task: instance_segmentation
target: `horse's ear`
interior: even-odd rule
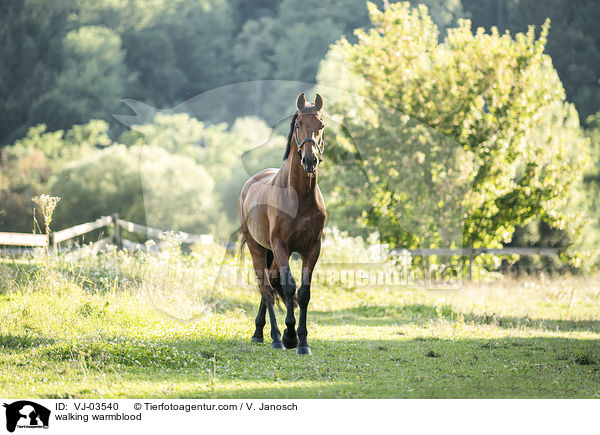
[[[306,101],[304,92],[303,92],[299,94],[297,98],[296,105],[299,110],[303,108],[304,108]]]
[[[322,109],[323,105],[323,100],[321,96],[317,92],[314,104],[317,111],[319,111]]]

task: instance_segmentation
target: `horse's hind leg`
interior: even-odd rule
[[[266,323],[266,316],[267,306],[263,297],[261,295],[261,299],[259,307],[258,313],[255,319],[255,325],[256,327],[255,332],[251,339],[252,343],[264,343],[263,330]],[[273,264],[273,255],[271,250],[267,250],[267,269],[270,269]],[[273,274],[270,270],[270,275],[269,279],[272,287],[275,287],[276,284],[273,279]]]
[[[281,334],[278,328],[274,308],[274,291],[269,282],[267,263],[267,252],[269,251],[260,245],[250,237],[246,236],[247,244],[252,257],[253,264],[262,296],[258,314],[255,321],[256,330],[252,339],[253,342],[263,342],[263,329],[266,322],[265,315],[266,311],[269,311],[269,316],[271,328],[272,348],[284,349],[281,338]]]

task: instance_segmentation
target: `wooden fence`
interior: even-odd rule
[[[162,230],[134,223],[120,219],[117,214],[110,216],[104,216],[92,222],[82,224],[46,235],[19,233],[0,232],[0,246],[10,246],[14,248],[0,248],[0,252],[13,253],[22,253],[33,247],[45,247],[50,251],[55,251],[59,249],[59,244],[66,241],[86,234],[99,229],[113,226],[112,236],[103,238],[98,242],[104,244],[110,242],[121,248],[132,250],[145,247],[144,245],[123,238],[121,230],[143,235],[148,239],[161,239],[166,235]],[[500,256],[516,255],[525,256],[556,256],[560,250],[556,248],[515,247],[495,248],[475,248],[471,247],[463,249],[414,249],[408,250],[412,256],[418,256],[426,258],[433,256],[455,256],[468,257],[468,275],[471,279],[473,257],[482,254],[492,254]],[[211,244],[213,239],[211,235],[205,235],[191,234],[180,232],[183,243],[196,243]],[[397,254],[402,251],[391,251]]]
[[[408,252],[413,256],[420,256],[426,258],[432,256],[455,256],[468,257],[468,264],[467,277],[469,281],[472,279],[472,272],[473,258],[481,254],[491,254],[501,256],[519,255],[522,256],[533,256],[537,255],[550,257],[557,256],[561,249],[557,248],[525,247],[486,248],[473,248],[472,246],[464,249],[454,249],[442,248],[430,249],[426,248],[422,249],[409,249]],[[394,254],[399,254],[402,250],[393,250]]]
[[[0,252],[19,254],[36,247],[44,247],[51,251],[57,251],[62,243],[72,239],[92,232],[99,229],[113,227],[112,236],[102,238],[99,242],[105,243],[110,242],[121,248],[132,250],[144,245],[136,243],[122,237],[122,230],[142,235],[149,239],[163,239],[166,233],[158,229],[134,223],[120,219],[117,214],[110,216],[104,216],[92,222],[85,223],[59,231],[51,232],[47,235],[22,233],[0,232],[0,246],[8,246],[12,248],[1,248]],[[199,242],[205,244],[212,244],[212,236],[205,234],[192,234],[179,232],[183,243],[194,243]]]

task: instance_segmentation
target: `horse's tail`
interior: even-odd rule
[[[274,290],[274,298],[276,302],[280,308],[286,308],[282,305],[285,305],[286,297],[282,287],[279,283],[279,277],[271,277],[271,283]],[[269,270],[274,260],[274,255],[272,251],[268,249],[267,254],[267,270]],[[294,307],[298,307],[297,299],[297,295],[294,295]]]
[[[244,262],[245,254],[244,248],[247,243],[247,241],[243,234],[240,234],[238,241],[239,241],[239,255],[238,255],[240,263],[242,263]]]
[[[282,302],[285,301],[285,295],[282,288],[278,282],[278,277],[270,277],[271,284],[274,290],[273,296],[276,302],[281,309],[282,307]],[[270,270],[272,264],[274,260],[274,255],[272,250],[267,250],[267,270]]]

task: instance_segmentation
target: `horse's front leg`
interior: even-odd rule
[[[294,298],[296,291],[296,284],[289,267],[289,258],[290,254],[284,243],[280,240],[276,240],[273,244],[273,251],[274,257],[280,272],[280,284],[283,290],[285,297],[286,311],[287,311],[285,320],[286,328],[284,331],[282,339],[284,346],[289,349],[298,347],[298,339],[295,328],[296,322],[294,314]]]
[[[311,291],[311,283],[313,271],[320,254],[321,243],[319,241],[306,256],[303,257],[302,274],[302,283],[300,288],[298,291],[298,302],[300,311],[299,318],[299,323],[297,332],[299,340],[297,351],[297,355],[310,355],[311,351],[307,341],[307,328],[306,324],[307,318],[307,310],[310,299]]]

